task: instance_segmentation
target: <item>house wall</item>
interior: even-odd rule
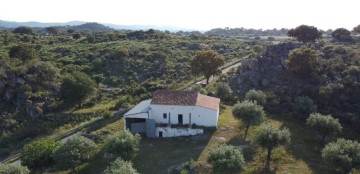
[[[176,128],[162,127],[158,127],[155,129],[156,137],[159,137],[159,132],[162,132],[162,137],[169,137],[186,136],[195,135],[199,134],[203,134],[203,129],[199,129],[183,128]]]
[[[189,124],[189,123],[198,125],[203,126],[211,127],[215,127],[217,126],[218,114],[218,110],[214,110],[199,106],[189,106],[167,105],[159,105],[151,104],[150,107],[151,107],[150,114],[152,119],[155,119],[156,124],[157,123],[162,123],[166,124],[169,123],[169,118],[170,118],[170,123],[173,124],[178,124],[178,114],[182,114],[183,116],[183,124]],[[165,113],[167,114],[167,118],[165,120],[163,117],[164,112]],[[189,122],[189,119],[191,113],[191,122]],[[170,117],[169,117],[169,113],[170,113]]]

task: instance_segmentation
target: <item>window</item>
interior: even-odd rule
[[[167,118],[167,114],[165,113],[163,113],[163,118],[166,119]]]

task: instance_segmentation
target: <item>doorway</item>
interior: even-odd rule
[[[163,132],[161,131],[159,131],[159,138],[162,138],[163,136]]]
[[[183,115],[182,114],[178,114],[178,124],[183,124]]]

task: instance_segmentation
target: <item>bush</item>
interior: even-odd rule
[[[297,96],[299,97],[295,97],[293,105],[294,110],[299,114],[300,114],[300,118],[304,118],[308,117],[310,113],[315,112],[317,107],[316,106],[311,98],[306,96]]]
[[[245,100],[247,100],[255,102],[260,105],[264,105],[266,102],[266,98],[267,98],[266,94],[262,91],[260,90],[256,90],[252,89],[247,92],[245,96]]]
[[[22,162],[22,165],[26,166],[32,169],[36,169],[52,165],[54,163],[53,154],[54,150],[58,147],[59,143],[54,140],[50,138],[42,138],[25,145],[21,153],[21,157],[20,158]]]
[[[125,160],[131,160],[135,155],[138,149],[138,146],[141,138],[139,134],[134,135],[128,130],[124,130],[109,136],[107,140],[105,148],[108,152],[116,154],[120,157]]]
[[[227,83],[220,82],[216,84],[215,95],[215,96],[220,98],[221,99],[226,101],[230,101],[232,97],[232,91],[230,87]]]
[[[310,48],[304,46],[299,48],[291,50],[288,55],[288,59],[285,62],[287,68],[295,73],[301,77],[306,78],[311,77],[309,76],[314,75],[314,73],[317,73],[319,68],[319,64],[318,59],[317,60],[318,55],[316,51]]]
[[[327,161],[331,163],[336,166],[340,167],[344,172],[345,173],[349,173],[352,168],[359,167],[360,161],[360,144],[356,141],[347,140],[343,139],[339,139],[335,142],[332,142],[327,144],[322,150],[322,157]]]
[[[25,62],[35,58],[35,52],[32,46],[30,45],[25,44],[21,44],[16,46],[11,47],[8,53],[9,57],[12,58],[17,58]]]
[[[132,163],[127,161],[122,160],[121,158],[117,158],[116,160],[111,163],[109,167],[102,173],[107,174],[138,174],[138,172],[133,167]]]
[[[223,170],[230,171],[234,171],[239,170],[243,168],[245,164],[245,161],[241,150],[235,147],[230,145],[226,145],[222,144],[223,145],[219,145],[214,148],[210,150],[209,154],[207,157],[207,162],[211,164],[213,167],[215,171]]]
[[[82,136],[77,136],[73,138],[68,140],[62,145],[55,150],[54,157],[57,166],[62,169],[65,168],[72,168],[80,164],[85,161],[90,159],[94,156],[96,149],[96,144],[91,140]]]
[[[0,163],[0,174],[29,174],[30,172],[28,168],[20,165],[18,164],[6,164]]]

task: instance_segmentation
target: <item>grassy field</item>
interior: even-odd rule
[[[256,174],[263,173],[266,157],[266,151],[256,146],[251,142],[258,126],[251,126],[246,142],[243,138],[244,131],[242,122],[234,118],[231,113],[232,107],[227,105],[219,117],[218,127],[215,131],[207,130],[205,134],[198,136],[156,139],[142,138],[137,156],[133,159],[134,166],[140,173],[147,174],[167,174],[168,170],[192,159],[197,161],[198,166],[197,173],[209,173],[209,166],[206,162],[206,158],[211,147],[218,143],[223,142],[236,146],[240,146],[244,148],[243,152],[246,160],[246,167],[242,170],[235,173],[240,174]],[[291,133],[291,144],[286,147],[275,148],[272,154],[271,173],[290,174],[313,174],[311,173],[320,174],[325,173],[329,174],[334,173],[335,169],[327,164],[322,160],[320,152],[322,145],[320,145],[318,137],[314,136],[316,133],[309,129],[299,120],[284,116],[272,116],[270,115],[266,121],[271,123],[277,127],[287,127]],[[93,161],[84,164],[78,167],[78,173],[100,173],[115,159],[103,159],[103,154],[101,149],[99,149],[100,153]],[[108,134],[123,129],[123,119],[119,120],[91,133],[101,135],[103,139]],[[358,134],[345,129],[344,135],[350,135],[353,137],[359,137]],[[56,172],[59,173],[68,173],[68,171]]]

